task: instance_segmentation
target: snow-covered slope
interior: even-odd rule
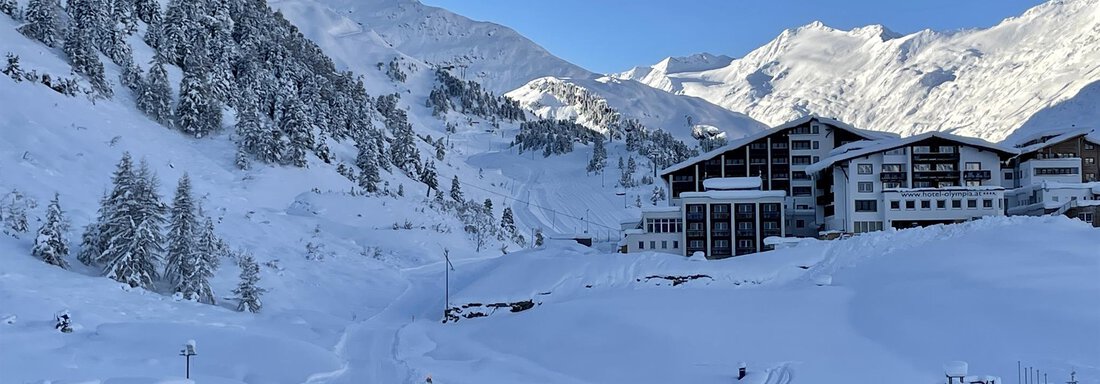
[[[650,129],[662,129],[687,142],[692,143],[691,128],[700,124],[716,126],[730,137],[738,137],[767,128],[764,124],[742,114],[725,109],[699,98],[662,92],[635,81],[605,76],[594,79],[569,79],[550,77],[540,78],[506,94],[542,117],[573,120],[596,130],[605,131],[607,122],[635,119]],[[609,114],[619,113],[619,118],[608,118]],[[571,97],[586,94],[590,97]]]
[[[501,94],[536,78],[546,76],[588,77],[592,75],[589,71],[556,57],[540,46],[509,28],[494,23],[474,21],[441,8],[424,5],[415,0],[315,0],[356,23],[346,33],[354,33],[359,27],[373,31],[393,47],[408,55],[427,62],[444,65],[464,66],[465,78],[476,80],[488,89]]]
[[[862,127],[905,134],[942,130],[999,141],[1022,127],[1021,134],[1073,125],[1094,124],[1099,97],[1096,90],[1100,75],[1100,0],[1054,0],[987,29],[940,32],[926,30],[902,36],[876,24],[847,31],[833,29],[818,22],[782,32],[775,40],[718,69],[667,66],[668,59],[650,68],[636,68],[616,76],[633,79],[672,93],[696,96],[773,125],[808,114],[832,116]]]

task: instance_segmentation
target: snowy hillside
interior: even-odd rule
[[[618,79],[606,76],[594,79],[566,79],[551,77],[540,78],[506,94],[534,112],[541,117],[572,120],[596,130],[606,132],[610,123],[634,118],[650,129],[662,129],[687,142],[692,142],[691,130],[694,125],[708,125],[717,127],[731,137],[739,137],[768,128],[763,124],[747,116],[717,106],[699,98],[676,95],[656,90],[635,81]]]
[[[902,36],[876,24],[843,32],[817,22],[781,33],[775,40],[722,67],[668,66],[669,59],[651,67],[635,68],[616,76],[639,81],[669,92],[699,97],[772,125],[810,114],[835,117],[858,126],[908,135],[933,130],[947,131],[999,141],[1019,130],[1021,135],[1071,125],[1095,125],[1100,94],[1100,0],[1056,0],[1039,6],[988,29],[941,32],[927,30]]]
[[[538,45],[509,28],[494,23],[474,21],[440,8],[425,5],[413,0],[384,0],[370,1],[348,0],[316,0],[316,2],[357,23],[350,24],[338,34],[349,35],[360,33],[376,34],[390,46],[412,57],[434,64],[461,67],[456,73],[464,71],[466,79],[476,80],[488,89],[499,94],[515,88],[537,77],[548,76],[588,77],[593,74],[580,67],[554,56]],[[280,2],[273,2],[273,6],[282,7]]]

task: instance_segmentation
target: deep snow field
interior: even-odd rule
[[[565,241],[551,241],[544,248],[491,258],[458,260],[450,277],[451,305],[532,300],[539,305],[515,314],[503,308],[487,316],[443,324],[443,263],[332,276],[319,283],[332,289],[322,294],[308,282],[289,280],[269,294],[296,305],[273,306],[257,316],[183,301],[141,290],[126,290],[107,279],[82,276],[41,263],[6,241],[0,251],[5,260],[0,285],[3,317],[17,316],[12,324],[0,324],[0,377],[2,382],[105,383],[159,382],[183,375],[183,362],[177,351],[190,338],[199,344],[191,372],[196,383],[418,383],[430,374],[436,383],[729,383],[740,361],[748,364],[748,383],[846,383],[855,372],[864,378],[890,378],[913,383],[939,383],[943,362],[967,360],[973,374],[999,375],[1010,381],[1018,359],[1060,380],[1075,368],[1082,383],[1100,383],[1100,308],[1092,304],[1100,294],[1100,232],[1078,221],[1059,217],[1016,217],[987,219],[958,225],[876,233],[830,242],[806,240],[791,248],[719,261],[695,261],[664,254],[606,254]],[[66,335],[52,330],[52,312],[69,308],[78,327]],[[696,275],[710,276],[674,286],[652,275]],[[819,286],[823,276],[831,277],[831,285]]]

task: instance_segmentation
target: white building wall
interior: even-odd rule
[[[1068,183],[1081,183],[1081,158],[1059,158],[1057,159],[1034,159],[1026,161],[1020,165],[1020,179],[1018,185],[1022,187],[1040,183],[1046,181]],[[1036,175],[1036,168],[1073,168],[1077,170],[1073,174],[1053,175]]]
[[[847,202],[848,219],[843,230],[852,232],[855,228],[855,222],[883,222],[883,212],[882,199],[883,185],[880,179],[884,155],[880,153],[864,157],[853,159],[848,162],[848,170],[849,180],[846,188],[848,197]],[[856,200],[871,200],[876,201],[875,212],[856,212]],[[861,182],[870,183],[872,188],[870,192],[859,192],[859,186]],[[871,174],[859,174],[859,165],[871,165]]]
[[[982,181],[982,186],[994,186],[1003,187],[1002,183],[1003,175],[1001,171],[1001,167],[1000,156],[987,150],[980,150],[976,148],[963,146],[959,148],[960,159],[959,166],[960,172],[965,172],[967,163],[976,162],[980,164],[981,170],[988,170],[991,174],[991,179]]]

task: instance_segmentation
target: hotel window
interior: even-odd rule
[[[932,187],[932,183],[929,181],[917,181],[915,182],[914,183],[914,188],[928,188]]]
[[[717,231],[725,231],[729,230],[729,223],[727,222],[715,222],[714,225],[714,230]]]
[[[762,222],[763,226],[763,229],[779,229],[779,223],[777,222],[772,221]]]
[[[896,201],[896,200],[890,202],[890,209],[895,210],[899,210],[900,208],[900,201]]]
[[[1087,182],[1096,181],[1096,174],[1094,173],[1085,173],[1084,178],[1085,181]]]
[[[731,159],[725,159],[726,165],[744,165],[746,161],[742,158],[733,158]]]
[[[965,170],[981,170],[981,163],[979,162],[969,162],[965,163]]]
[[[952,208],[955,209],[961,209],[962,207],[962,205],[961,200],[955,199],[956,200],[952,200]]]
[[[937,209],[946,209],[946,200],[938,200],[937,203]]]
[[[1086,157],[1085,159],[1085,163],[1088,164],[1094,164],[1096,163],[1096,159],[1093,157]]]
[[[753,228],[753,223],[751,222],[746,222],[742,221],[737,223],[737,226],[739,230],[752,230]]]
[[[750,164],[767,164],[767,159],[765,158],[754,158],[750,159]]]
[[[915,154],[919,154],[930,153],[930,147],[926,146],[914,146],[913,149],[913,153]]]
[[[819,142],[817,141],[812,141],[812,148],[815,149],[819,149]]]
[[[638,249],[643,250],[645,249],[644,242],[645,241],[639,241],[638,244]]]
[[[661,243],[662,247],[662,249],[667,249],[668,247],[668,242],[663,240]]]
[[[792,179],[797,180],[810,180],[810,177],[806,172],[802,171],[792,171],[791,174]]]
[[[762,204],[762,210],[765,212],[775,212],[779,210],[779,208],[780,204],[772,203],[764,203],[766,204]]]
[[[938,152],[941,153],[955,153],[956,148],[953,146],[939,146],[938,148]]]
[[[751,204],[738,204],[737,207],[737,212],[740,213],[752,213],[753,211],[753,205]]]
[[[977,200],[973,199],[968,199],[967,202],[967,207],[971,209],[977,208]]]
[[[1012,180],[1013,178],[1013,173],[1011,172],[1005,172],[1004,175],[1004,179],[1007,180]]]
[[[792,156],[791,161],[792,159],[792,164],[797,165],[807,165],[811,164],[811,157],[809,156]]]
[[[714,243],[715,248],[729,248],[729,241],[727,240],[715,240]]]
[[[1093,213],[1086,212],[1082,212],[1077,215],[1077,218],[1087,223],[1092,223],[1093,221]]]
[[[1091,150],[1095,148],[1095,146],[1094,145],[1090,143],[1086,143],[1084,146],[1084,149],[1087,150]]]
[[[694,249],[700,249],[704,248],[704,241],[700,240],[690,240],[688,246],[689,248]]]
[[[812,187],[798,186],[794,187],[792,187],[792,195],[795,196],[808,196],[812,195]]]
[[[873,183],[871,182],[859,182],[858,185],[858,192],[863,193],[872,193],[874,192]]]
[[[676,240],[674,240],[672,244],[673,245],[673,249],[678,249],[678,241]]]
[[[941,164],[936,164],[935,170],[939,171],[954,171],[955,169],[955,164],[947,164],[939,163]]]
[[[966,183],[965,185],[969,187],[980,186],[981,186],[981,181],[979,180],[969,180],[964,183]]]
[[[871,164],[858,164],[857,166],[858,174],[872,174],[873,172],[873,165]]]
[[[704,229],[703,228],[703,223],[699,222],[691,222],[693,223],[689,223],[688,228],[690,230],[696,231]]]
[[[855,212],[877,212],[877,200],[855,200]]]
[[[983,202],[983,208],[993,208],[993,200],[991,199],[984,199]]]
[[[904,188],[905,184],[901,182],[884,182],[883,185],[883,189],[900,188]]]
[[[868,232],[881,231],[883,228],[883,223],[878,221],[858,221],[854,222],[854,226],[855,224],[854,233],[864,233]]]
[[[812,124],[811,127],[811,133],[816,134],[818,134],[820,131],[820,126],[816,124]]]
[[[820,157],[818,156],[813,156],[812,158],[812,162],[815,163],[819,162],[820,161]]]
[[[922,200],[921,203],[921,209],[931,209],[931,201],[927,200]]]
[[[754,248],[754,240],[742,239],[737,241],[737,244],[738,248]]]
[[[808,210],[813,209],[807,204],[798,204],[797,206],[796,204],[796,209],[801,210]]]
[[[958,185],[957,182],[951,181],[941,181],[937,183],[937,188],[953,187]]]
[[[767,143],[765,142],[756,142],[758,143],[754,143],[750,144],[750,149],[767,149]]]
[[[773,164],[787,164],[788,160],[787,158],[783,157],[773,157]]]
[[[882,167],[882,172],[902,172],[902,164],[883,164]]]
[[[656,249],[656,242],[654,241],[650,241],[649,243],[650,249]]]
[[[727,204],[714,204],[716,205],[712,205],[712,211],[716,213],[728,213],[729,211],[729,205]]]
[[[673,181],[676,182],[689,182],[693,181],[693,176],[687,175],[674,175],[673,177]]]
[[[931,171],[932,167],[931,164],[919,163],[913,165],[913,170],[916,171]]]
[[[699,213],[703,212],[703,205],[689,205],[688,208],[688,212],[691,213]]]
[[[788,146],[788,144],[784,142],[776,142],[772,143],[772,148],[775,149],[786,149]]]
[[[885,152],[885,155],[904,155],[906,154],[905,149],[904,147],[900,148],[896,148]]]
[[[911,200],[907,200],[905,203],[906,207],[907,210],[911,210],[915,209],[915,201]]]
[[[1078,168],[1066,167],[1068,168],[1034,168],[1035,175],[1064,175],[1068,174],[1070,175],[1074,174],[1078,174]]]
[[[805,220],[801,220],[801,219],[795,221],[796,228],[804,228],[805,226]]]

